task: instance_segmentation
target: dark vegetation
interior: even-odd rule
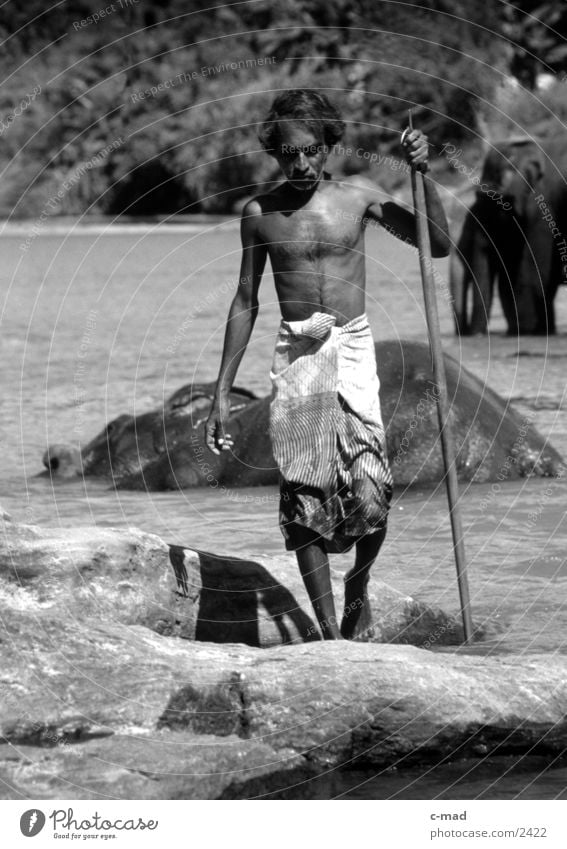
[[[496,0],[420,0],[416,3],[371,0],[251,0],[228,5],[213,0],[65,0],[57,5],[46,0],[9,0],[0,7],[0,175],[0,214],[14,218],[87,213],[141,215],[228,211],[278,175],[273,161],[262,153],[255,132],[276,90],[310,86],[325,90],[342,109],[348,126],[344,147],[398,154],[399,131],[406,124],[408,107],[415,107],[414,120],[438,147],[447,142],[474,143],[494,117],[488,104],[498,103],[504,77],[515,76],[525,86],[524,103],[542,70],[562,81],[567,64],[567,5],[561,0],[509,4]],[[337,155],[333,170],[351,175],[369,169],[369,158]],[[373,176],[390,189],[406,177],[390,168],[384,174],[374,166]],[[85,19],[106,9],[107,13],[96,22]],[[567,99],[567,82],[563,83],[559,100]],[[161,89],[146,97],[140,93],[161,85]]]

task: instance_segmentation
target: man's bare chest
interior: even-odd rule
[[[311,258],[317,258],[349,252],[360,247],[363,236],[360,222],[345,219],[338,210],[326,210],[322,212],[312,212],[304,211],[287,214],[283,212],[276,212],[266,215],[263,223],[263,238],[271,255],[283,258],[287,256]]]

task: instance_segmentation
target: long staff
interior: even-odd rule
[[[437,303],[434,284],[432,259],[427,217],[423,176],[416,166],[411,168],[411,181],[417,233],[417,241],[428,331],[432,360],[434,381],[437,386],[437,408],[451,524],[461,610],[466,644],[472,643],[473,629],[466,565],[465,551],[458,492],[458,487],[453,434],[448,421],[448,396]],[[409,128],[413,130],[412,113],[409,109]]]

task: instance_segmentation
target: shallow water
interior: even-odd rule
[[[402,760],[398,765],[380,770],[331,770],[286,790],[286,798],[297,798],[303,795],[308,798],[342,800],[415,800],[419,799],[462,800],[488,799],[493,800],[567,800],[567,770],[564,759],[530,754],[521,757],[506,755],[474,758],[440,764],[405,767]],[[466,828],[465,823],[449,822],[436,822],[431,828],[452,829]],[[269,794],[255,798],[271,798]]]
[[[277,492],[272,488],[233,491],[230,497],[205,489],[153,494],[116,492],[95,480],[52,483],[48,478],[36,477],[46,445],[58,442],[88,442],[109,420],[121,413],[139,414],[157,405],[183,383],[216,379],[227,309],[238,273],[239,239],[235,220],[189,226],[42,231],[24,253],[25,225],[0,235],[2,296],[0,317],[4,391],[0,399],[4,470],[0,484],[0,502],[16,520],[56,526],[91,524],[144,527],[171,542],[227,553],[261,555],[283,550],[277,522]],[[567,482],[533,479],[503,485],[498,494],[488,485],[462,485],[461,494],[474,619],[498,623],[499,635],[468,650],[481,653],[566,651],[567,554],[564,546]],[[501,314],[496,310],[489,339],[455,340],[448,305],[440,288],[439,304],[445,348],[504,397],[512,399],[521,414],[534,413],[534,424],[567,456],[567,431],[564,365],[567,352],[567,287],[561,287],[557,301],[559,334],[552,339],[507,339]],[[450,611],[459,609],[445,493],[441,491],[413,491],[395,496],[388,538],[376,569],[395,588]],[[368,314],[376,339],[400,337],[427,340],[415,252],[386,234],[368,233]],[[260,291],[261,312],[236,382],[262,395],[270,390],[268,372],[279,316],[272,279],[268,274]],[[349,556],[335,556],[332,568],[345,571]],[[438,280],[446,280],[446,261],[440,261]],[[527,518],[536,511],[537,522]]]
[[[369,774],[365,772],[344,772],[327,779],[334,799],[485,799],[498,800],[567,799],[567,768],[559,762],[554,763],[545,757],[527,756],[522,758],[499,756],[475,760],[467,760],[435,767],[414,767],[410,769],[389,769],[376,774]],[[448,828],[464,827],[452,823]]]

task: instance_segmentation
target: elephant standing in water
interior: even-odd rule
[[[567,243],[564,237],[567,232],[567,151],[564,145],[543,148],[532,138],[522,137],[496,144],[486,158],[476,199],[467,213],[461,234],[450,260],[450,277],[457,333],[462,335],[487,333],[494,286],[496,281],[509,334],[553,334],[555,330],[554,300],[559,284],[567,281]],[[472,311],[469,316],[468,300],[472,289]]]

